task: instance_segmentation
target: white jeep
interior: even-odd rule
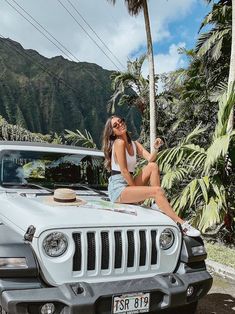
[[[105,191],[107,184],[107,175],[103,167],[103,153],[95,150],[62,145],[55,145],[21,142],[9,142],[1,141],[0,146],[0,313],[64,314],[69,313],[87,314],[152,313],[170,308],[174,313],[195,313],[197,301],[208,292],[212,284],[212,279],[205,266],[206,252],[201,238],[190,238],[182,235],[176,224],[162,212],[141,206],[134,205],[112,204],[109,200]],[[53,191],[58,188],[69,188],[75,190],[77,195],[83,201],[77,204],[55,204],[49,201],[53,199]]]

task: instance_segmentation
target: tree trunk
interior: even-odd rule
[[[143,0],[143,8],[145,23],[146,32],[147,40],[147,50],[149,69],[149,101],[150,111],[149,109],[150,115],[150,148],[151,152],[153,151],[153,147],[154,141],[156,137],[156,130],[157,116],[155,102],[155,83],[154,64],[153,51],[152,40],[151,36],[150,23],[148,11],[147,0]]]
[[[230,67],[228,85],[228,95],[232,90],[233,85],[235,82],[235,0],[232,0],[232,35],[231,50]],[[227,132],[231,132],[233,130],[234,126],[234,105],[233,108],[231,111],[227,127]]]

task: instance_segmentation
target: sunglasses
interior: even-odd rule
[[[118,121],[113,124],[112,128],[118,128],[125,123],[125,119],[122,118],[121,117]]]

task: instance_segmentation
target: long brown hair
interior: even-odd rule
[[[105,168],[109,171],[111,171],[111,160],[113,143],[117,137],[115,134],[114,136],[112,124],[111,122],[113,118],[120,118],[121,120],[121,117],[115,115],[110,117],[109,117],[106,122],[103,133],[102,145],[102,149],[104,153],[105,159],[104,164]],[[131,138],[128,132],[127,133],[127,138],[129,143],[131,143]]]

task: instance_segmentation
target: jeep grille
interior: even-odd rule
[[[124,271],[130,269],[133,271],[144,267],[147,270],[156,269],[158,260],[158,250],[156,242],[157,229],[145,228],[143,229],[139,229],[127,230],[129,229],[117,230],[112,229],[101,231],[90,231],[75,233],[72,234],[75,245],[75,252],[73,258],[73,272],[84,272],[91,275],[95,272],[100,273],[110,271],[111,273],[116,270],[122,270]]]
[[[44,237],[52,231],[46,230],[39,238],[38,247],[43,251],[39,252],[42,258],[39,260],[42,271],[50,284],[55,285],[71,282],[83,281],[88,282],[100,282],[149,277],[159,274],[163,274],[173,272],[176,267],[178,261],[181,248],[181,235],[175,226],[170,225],[143,225],[145,226],[88,227],[76,229],[74,228],[62,229],[69,242],[68,249],[65,254],[57,258],[51,258],[47,257],[42,249],[42,244]],[[167,250],[160,249],[160,236],[165,228],[170,228],[174,234],[174,244]]]

